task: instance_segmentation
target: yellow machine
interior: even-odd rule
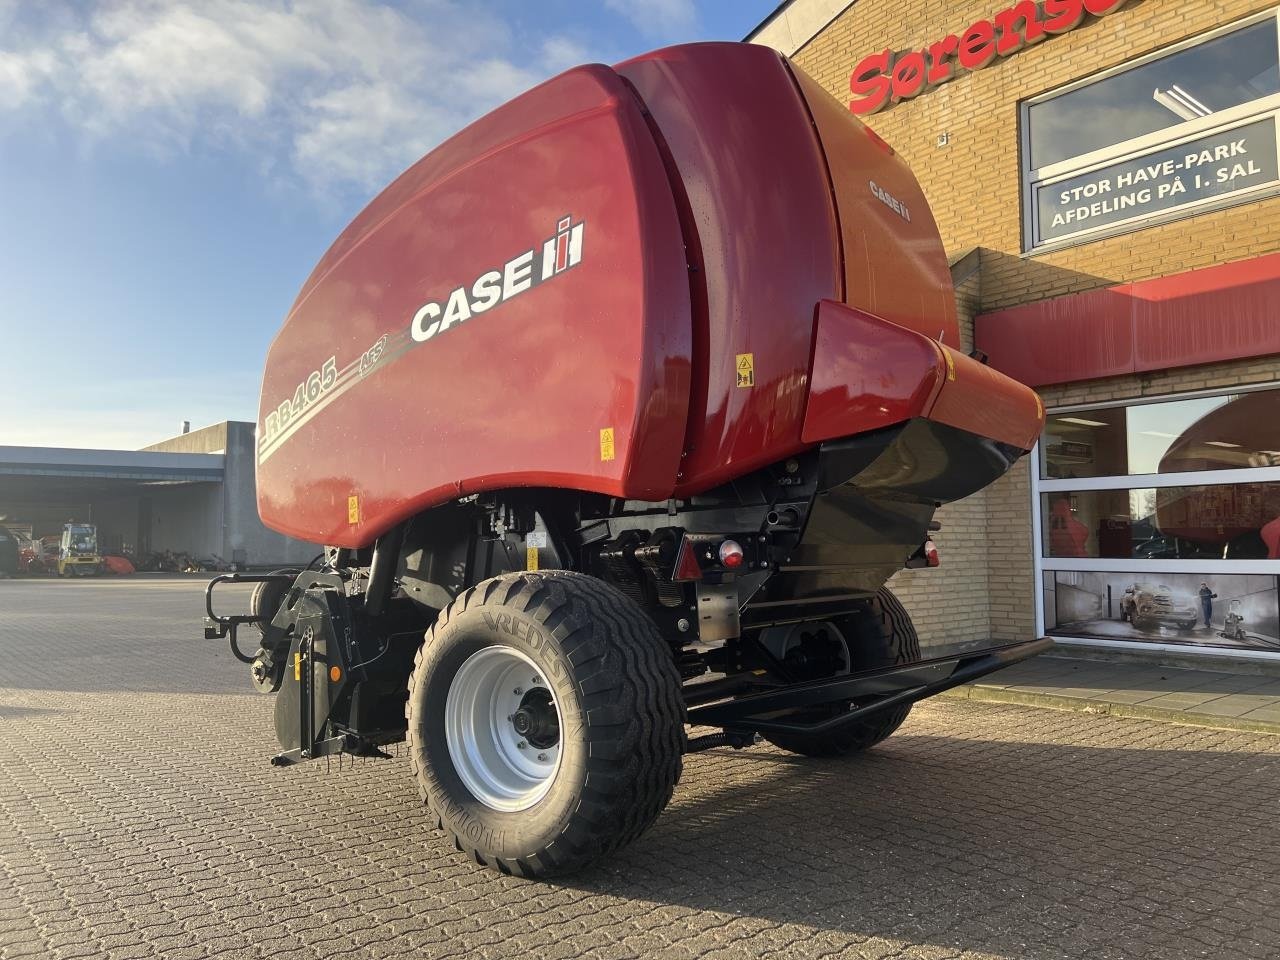
[[[103,562],[98,550],[96,525],[75,522],[64,524],[57,562],[57,572],[60,577],[90,575],[97,575],[102,572]]]

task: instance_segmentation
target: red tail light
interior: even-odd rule
[[[726,540],[720,545],[718,555],[720,564],[728,569],[737,569],[743,565],[745,557],[743,549],[739,543],[733,540]]]
[[[940,564],[940,557],[938,549],[935,543],[931,540],[926,540],[924,546],[924,552],[928,567],[938,567]]]

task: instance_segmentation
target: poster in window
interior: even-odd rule
[[[1050,635],[1280,651],[1280,595],[1276,576],[1247,574],[1077,571],[1052,571],[1045,574],[1045,602],[1046,630]]]

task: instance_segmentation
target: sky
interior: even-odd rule
[[[479,115],[549,76],[584,62],[613,62],[664,45],[699,40],[739,40],[777,5],[777,0],[402,0],[0,0],[0,444],[134,449],[178,433],[183,419],[197,427],[227,419],[255,420],[262,363],[269,343],[314,263],[353,216],[406,166]]]

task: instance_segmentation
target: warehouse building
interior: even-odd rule
[[[276,567],[308,562],[320,548],[266,529],[257,516],[254,466],[255,426],[245,422],[223,422],[133,451],[0,446],[0,514],[7,526],[34,538],[58,535],[67,521],[96,524],[100,549],[109,553],[121,553],[140,558],[165,552],[250,567]]]
[[[1280,7],[1254,0],[856,0],[795,0],[783,4],[747,38],[780,49],[901,154],[923,184],[950,258],[966,346],[984,352],[994,367],[1037,388],[1047,409],[1047,427],[1037,450],[997,485],[941,512],[940,569],[902,572],[894,583],[926,636],[948,641],[987,636],[1008,640],[1049,633],[1065,645],[1161,657],[1280,658],[1280,168],[1277,127],[1280,99]]]

